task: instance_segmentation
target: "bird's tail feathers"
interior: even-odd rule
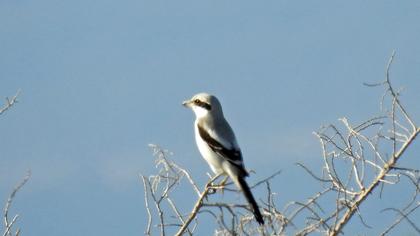
[[[246,199],[249,204],[251,205],[254,216],[257,222],[261,225],[265,224],[264,223],[263,216],[262,216],[257,203],[254,198],[250,188],[249,187],[244,178],[245,177],[238,177],[234,179],[234,180],[242,192],[243,192]]]

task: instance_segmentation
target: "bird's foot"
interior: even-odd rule
[[[220,189],[221,193],[224,194],[224,190],[226,186],[226,184],[228,180],[229,177],[227,176],[225,176],[223,180],[218,184],[216,188],[219,189]]]
[[[226,177],[219,183],[218,184],[213,182],[214,181],[216,181],[221,175],[220,173],[212,178],[213,181],[209,184],[210,189],[208,194],[212,194],[216,193],[216,191],[220,189],[222,192],[222,194],[226,185],[227,179],[228,181],[228,176],[224,176]]]

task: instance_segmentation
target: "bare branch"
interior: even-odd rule
[[[11,235],[11,230],[17,219],[18,219],[19,215],[15,215],[11,221],[9,221],[9,211],[12,204],[14,198],[18,191],[26,184],[29,179],[31,175],[31,171],[28,171],[26,175],[21,182],[17,185],[15,187],[9,196],[5,205],[5,207],[3,213],[3,217],[5,229],[3,236],[7,236]],[[19,228],[18,231],[20,231]]]
[[[416,210],[420,207],[420,201],[419,203],[418,201],[416,206],[406,213],[403,212],[397,209],[391,208],[384,209],[384,211],[389,210],[393,210],[398,212],[401,216],[400,218],[399,218],[383,232],[382,231],[381,235],[385,235],[388,233],[397,225],[404,219],[406,219],[409,223],[416,231],[416,232],[420,234],[420,230],[415,224],[415,223],[408,218],[409,214],[410,214]]]
[[[337,235],[349,221],[352,217],[358,210],[357,209],[374,190],[381,182],[391,184],[395,183],[385,180],[389,173],[397,163],[400,157],[404,154],[406,150],[416,138],[420,131],[416,126],[398,99],[398,95],[392,87],[390,81],[389,74],[389,70],[391,65],[394,58],[395,52],[393,52],[386,69],[386,81],[383,83],[387,86],[387,90],[391,92],[390,93],[392,97],[392,114],[391,112],[392,130],[391,132],[393,136],[392,141],[393,153],[389,159],[384,165],[380,167],[380,172],[376,177],[366,189],[362,189],[355,199],[335,226],[330,232],[329,235]],[[406,120],[412,127],[412,131],[407,138],[397,150],[397,141],[396,136],[397,132],[396,117],[396,111],[400,111],[404,116]],[[352,131],[352,133],[357,135],[357,132]],[[409,130],[405,128],[404,130]]]
[[[149,205],[148,192],[149,192],[148,187],[150,184],[148,180],[145,176],[141,175],[140,175],[142,179],[143,183],[144,191],[144,197],[145,205],[148,216],[148,223],[146,228],[145,235],[151,235],[151,234],[152,217]]]
[[[212,189],[212,184],[219,176],[220,178],[220,174],[218,175],[217,175],[208,181],[204,189],[201,193],[199,198],[195,204],[192,211],[191,211],[190,215],[183,225],[175,235],[178,236],[182,235],[191,222],[196,216],[199,211],[203,205],[203,200],[209,193]]]
[[[6,101],[5,105],[1,108],[0,109],[0,115],[1,115],[9,109],[16,103],[18,102],[17,97],[18,97],[20,93],[20,89],[19,89],[14,96],[10,99],[7,97],[6,96]]]

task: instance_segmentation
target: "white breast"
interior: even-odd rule
[[[199,151],[210,167],[215,174],[224,173],[226,172],[223,169],[223,158],[213,151],[201,137],[199,133],[197,125],[197,121],[196,121],[194,126],[195,132],[195,138]]]

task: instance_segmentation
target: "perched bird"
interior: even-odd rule
[[[259,210],[259,208],[245,179],[249,174],[245,169],[240,148],[237,142],[233,131],[223,114],[221,104],[215,96],[205,93],[200,93],[195,95],[189,100],[183,102],[183,105],[192,109],[195,114],[196,118],[194,125],[195,133],[195,138],[199,151],[210,167],[215,174],[221,174],[229,176],[238,188],[243,192],[246,199],[251,206],[256,220],[260,225],[264,224],[263,218]]]

